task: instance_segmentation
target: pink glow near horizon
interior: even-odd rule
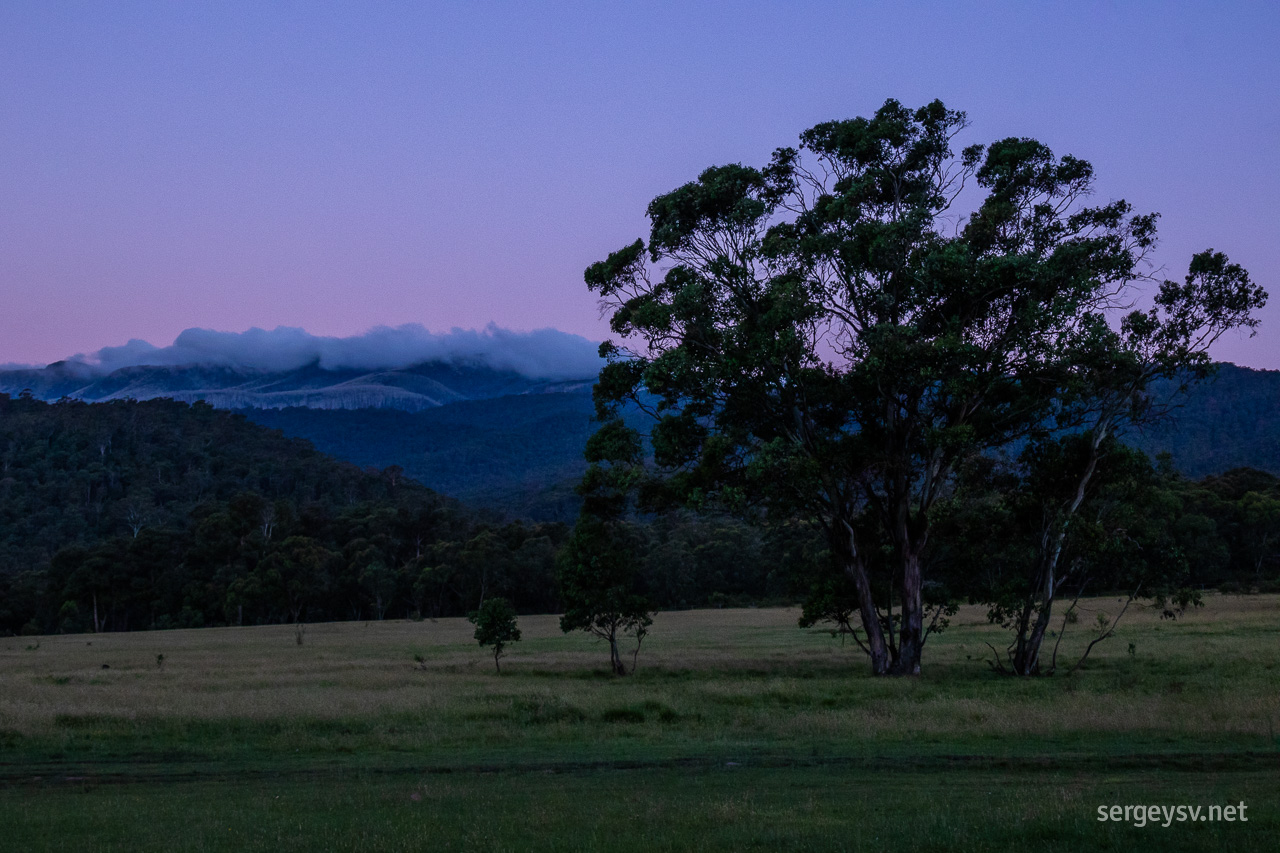
[[[644,233],[647,202],[717,162],[759,163],[817,121],[870,113],[889,96],[914,105],[936,97],[970,114],[972,142],[1024,134],[1095,163],[1100,195],[1162,212],[1160,262],[1179,277],[1192,251],[1222,249],[1276,295],[1257,337],[1224,339],[1215,356],[1255,367],[1280,368],[1280,250],[1272,207],[1280,192],[1280,10],[1268,3],[1169,8],[1162,4],[983,4],[905,3],[857,10],[850,4],[487,6],[468,4],[310,6],[11,2],[0,6],[0,231],[0,362],[44,363],[138,338],[166,346],[185,328],[301,327],[316,335],[351,336],[376,326],[555,328],[599,340],[609,333],[581,279],[583,267]]]

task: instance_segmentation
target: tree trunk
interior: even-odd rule
[[[1042,646],[1052,614],[1052,606],[1055,599],[1057,552],[1050,552],[1042,556],[1045,562],[1038,573],[1036,586],[1039,596],[1039,606],[1037,611],[1034,597],[1027,601],[1018,624],[1018,636],[1012,666],[1013,674],[1021,676],[1034,676],[1039,674],[1039,659]],[[1037,613],[1033,624],[1030,618],[1032,611]],[[1032,596],[1038,594],[1033,588]]]
[[[616,629],[609,637],[612,670],[615,676],[623,676],[627,674],[625,666],[620,656],[617,640]]]
[[[1035,623],[1026,642],[1019,647],[1019,653],[1015,658],[1013,665],[1015,674],[1022,676],[1032,676],[1040,674],[1039,657],[1052,613],[1053,598],[1051,593],[1048,598],[1043,601]]]
[[[897,675],[920,675],[923,638],[923,615],[921,561],[919,552],[910,548],[904,548],[902,561],[903,581],[901,600],[901,622],[898,655],[888,674]]]
[[[858,594],[859,612],[867,639],[867,645],[870,653],[873,675],[887,675],[890,668],[890,658],[884,634],[872,593],[870,582],[865,567],[859,557],[844,560],[844,570],[853,581]]]
[[[1078,479],[1074,495],[1061,514],[1050,521],[1042,536],[1040,551],[1041,563],[1034,583],[1028,594],[1022,618],[1019,623],[1015,654],[1012,663],[1013,673],[1020,676],[1034,676],[1040,674],[1039,657],[1050,620],[1057,589],[1062,581],[1058,570],[1065,541],[1071,522],[1086,496],[1087,489],[1099,463],[1100,447],[1108,432],[1108,428],[1100,427],[1094,430],[1087,462]],[[1029,613],[1036,608],[1038,598],[1038,611],[1034,624],[1030,624]]]

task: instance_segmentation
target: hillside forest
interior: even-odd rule
[[[0,631],[6,634],[128,630],[340,620],[434,617],[469,613],[487,597],[507,597],[521,613],[560,611],[556,561],[571,533],[563,523],[510,521],[439,495],[407,477],[398,467],[362,468],[319,453],[308,442],[250,422],[239,414],[169,400],[47,403],[28,397],[0,395]],[[1243,468],[1191,481],[1164,459],[1151,464],[1143,459],[1097,491],[1090,508],[1102,524],[1073,544],[1076,559],[1094,561],[1090,593],[1128,588],[1143,571],[1158,571],[1163,587],[1240,591],[1280,589],[1280,479],[1261,471]],[[830,585],[822,541],[802,519],[751,525],[725,515],[676,512],[627,520],[625,540],[639,588],[657,609],[803,601],[809,621],[847,619],[846,591]],[[1015,508],[999,499],[998,466],[992,465],[988,493],[957,495],[944,519],[965,547],[931,554],[934,599],[988,602],[996,619],[1025,536]]]
[[[523,612],[550,612],[558,609],[555,558],[569,531],[563,523],[525,523],[470,509],[405,477],[397,467],[363,468],[320,454],[307,442],[249,422],[240,414],[167,400],[45,403],[32,398],[0,396],[0,633],[70,632],[459,615],[491,596],[506,597]],[[735,522],[671,517],[640,526],[648,583],[662,607],[685,607],[721,600],[758,601],[784,596],[777,558],[762,552],[761,534]]]

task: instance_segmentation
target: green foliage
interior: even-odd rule
[[[620,637],[631,635],[635,641],[635,658],[652,622],[653,604],[639,588],[634,543],[625,524],[584,513],[580,518],[559,559],[559,580],[564,607],[560,625],[562,632],[584,631],[609,642],[611,669],[618,676],[627,672],[618,647]]]
[[[499,660],[508,644],[519,641],[522,635],[518,627],[516,611],[506,598],[496,597],[485,600],[478,610],[468,614],[468,621],[475,625],[474,637],[481,647],[492,647],[496,670],[500,672]]]
[[[560,524],[501,523],[470,512],[399,475],[354,468],[226,412],[163,401],[49,404],[0,397],[0,635],[69,632],[461,615],[492,595],[506,597],[521,613],[561,611],[558,567],[569,531]],[[624,586],[662,610],[803,600],[807,609],[833,589],[839,592],[829,613],[858,625],[856,591],[847,575],[834,570],[829,542],[800,516],[762,526],[707,511],[612,519],[606,524],[626,552]],[[1158,489],[1130,489],[1131,506],[1111,491],[1109,517],[1134,519],[1110,530],[1164,531],[1135,553],[1117,551],[1112,564],[1099,557],[1090,565],[1130,567],[1129,580],[1168,555],[1168,566],[1184,573],[1186,587],[1218,586],[1242,592],[1280,588],[1280,493],[1275,476],[1240,469],[1198,481],[1183,480],[1167,469]],[[1020,487],[1016,478],[995,481],[991,490],[970,489],[944,502],[940,531],[926,557],[925,607],[951,594],[977,598],[984,589],[1012,589],[1012,574],[1033,538],[1026,523],[1036,508],[1002,496]],[[861,520],[876,601],[889,596],[891,550],[869,517]],[[599,506],[628,505],[628,469],[597,464]],[[1123,588],[1122,577],[1094,570],[1086,589]],[[962,537],[946,519],[964,503],[970,508]],[[1085,553],[1086,539],[1074,537],[1067,547]],[[1226,370],[1217,382],[1234,381]]]
[[[395,471],[365,470],[317,453],[309,443],[251,423],[238,414],[164,400],[53,404],[0,397],[0,633],[142,629],[393,617],[466,613],[488,592],[508,596],[529,610],[555,609],[554,552],[568,531],[561,525],[497,524],[433,493]],[[429,568],[435,585],[418,584]]]
[[[1203,585],[1222,585],[1226,576],[1245,580],[1240,589],[1270,589],[1268,579],[1280,576],[1280,555],[1273,546],[1280,538],[1280,512],[1252,515],[1250,511],[1274,500],[1276,479],[1261,472],[1241,470],[1195,483],[1112,440],[1102,443],[1104,461],[1069,525],[1057,529],[1046,523],[1046,512],[1063,505],[1078,486],[1079,457],[1090,453],[1089,444],[1076,434],[1027,450],[1020,465],[987,461],[965,478],[965,486],[947,505],[939,523],[949,546],[937,555],[936,576],[944,578],[975,602],[987,603],[989,620],[1013,632],[1003,662],[1020,674],[1052,674],[1057,664],[1056,652],[1050,648],[1041,660],[1031,647],[1037,623],[1060,637],[1079,621],[1072,600],[1082,594],[1119,593],[1147,601],[1169,620],[1201,604]],[[1046,549],[1046,530],[1062,529],[1061,550],[1049,597],[1043,577],[1026,571],[1028,566],[1038,566]],[[1116,621],[1107,621],[1096,633],[1108,636]]]
[[[930,618],[925,569],[941,535],[934,522],[969,459],[1018,447],[1052,456],[1063,431],[1085,432],[1091,449],[1125,423],[1141,423],[1153,413],[1146,390],[1154,380],[1198,379],[1208,371],[1207,346],[1228,329],[1256,327],[1252,314],[1267,298],[1242,269],[1213,250],[1194,256],[1184,283],[1159,283],[1147,310],[1113,317],[1117,303],[1138,297],[1147,279],[1140,266],[1155,243],[1155,214],[1136,214],[1124,200],[1089,207],[1095,181],[1090,163],[1017,137],[953,151],[967,117],[935,101],[913,111],[890,99],[871,117],[823,123],[800,134],[800,149],[780,148],[766,167],[718,166],[651,202],[649,243],[638,240],[586,269],[585,282],[613,311],[610,328],[625,341],[601,346],[608,362],[594,391],[597,414],[603,423],[584,483],[584,512],[613,517],[637,494],[642,508],[720,506],[752,518],[801,519],[822,529],[841,581],[829,580],[819,610],[844,622],[856,611],[875,673],[917,674]],[[640,459],[638,430],[619,416],[630,406],[651,414],[650,459]],[[978,206],[967,218],[953,209],[967,183],[976,183]],[[1080,504],[1052,510],[1054,541]],[[1086,453],[1086,482],[1099,460]]]

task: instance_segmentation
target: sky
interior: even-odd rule
[[[1260,368],[1280,368],[1280,249],[1275,208],[1280,179],[1280,3],[1096,2],[693,3],[83,2],[4,0],[0,19],[0,362],[41,364],[137,339],[165,347],[188,327],[233,332],[282,326],[332,338],[359,335],[374,327],[557,329],[597,341],[609,335],[599,308],[581,280],[584,267],[646,233],[645,205],[716,163],[759,164],[817,122],[870,114],[890,96],[912,107],[939,98],[970,116],[964,144],[1026,135],[1095,164],[1098,200],[1121,198],[1162,214],[1157,262],[1178,279],[1193,251],[1221,249],[1276,294],[1256,337],[1232,336],[1217,344],[1215,357]]]

